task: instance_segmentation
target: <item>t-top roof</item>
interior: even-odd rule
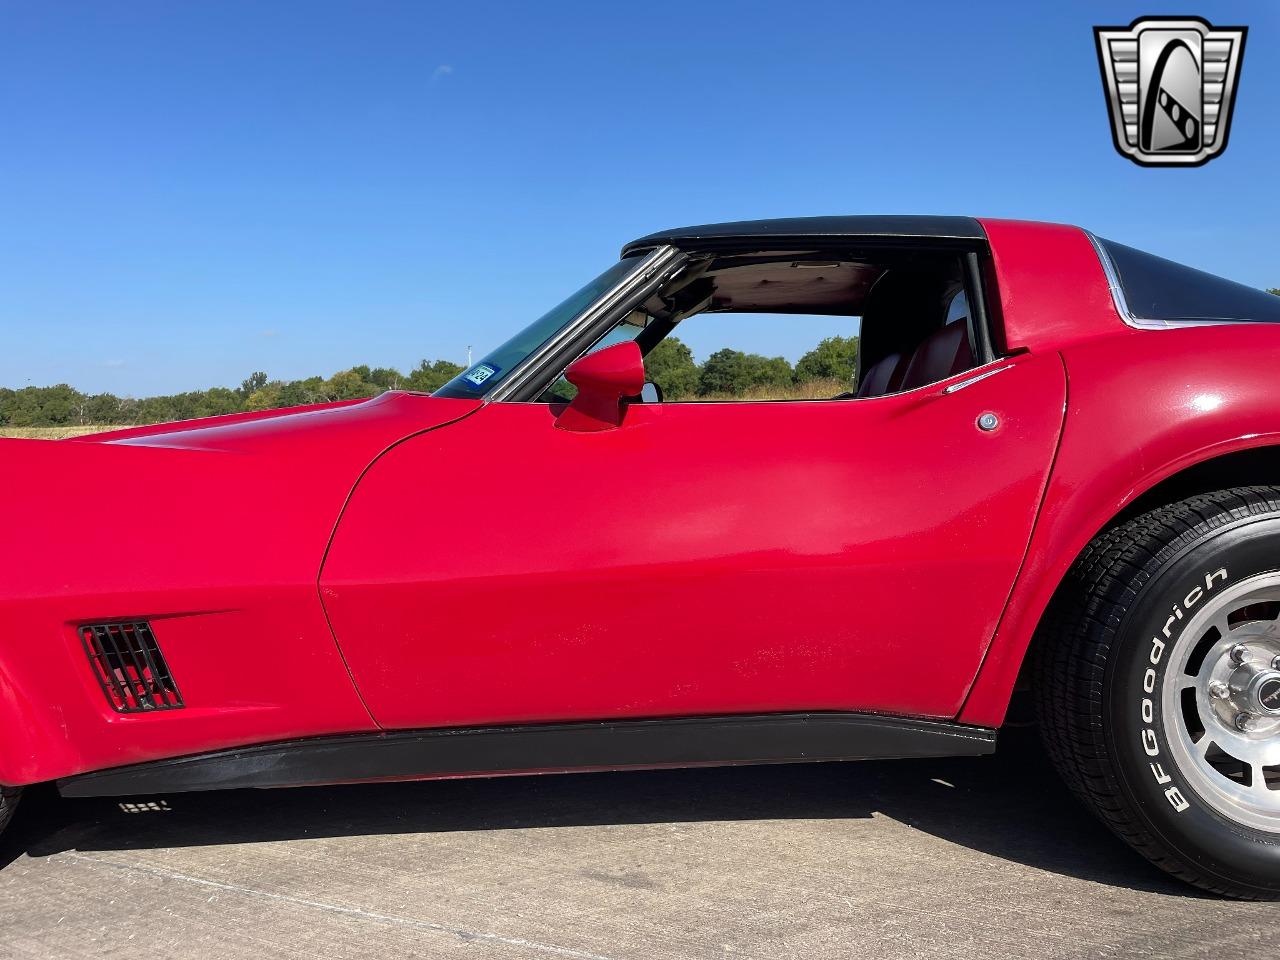
[[[931,238],[978,241],[986,238],[977,220],[968,217],[939,216],[887,215],[883,216],[834,216],[791,218],[731,222],[683,227],[654,233],[631,242],[624,247],[623,255],[665,244],[688,246],[738,241],[775,240],[795,241],[810,238]]]

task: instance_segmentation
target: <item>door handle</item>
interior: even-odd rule
[[[943,392],[944,395],[952,394],[994,375],[1012,368],[1015,365],[1011,363],[985,370],[945,388]]]

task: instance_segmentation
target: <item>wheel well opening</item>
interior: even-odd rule
[[[1255,485],[1280,485],[1280,446],[1265,446],[1223,455],[1193,465],[1166,478],[1138,496],[1096,531],[1090,542],[1117,526],[1145,513],[1199,494],[1236,487]],[[1009,711],[1009,719],[1029,720],[1031,714],[1027,700],[1032,687],[1033,665],[1039,653],[1045,632],[1042,627],[1053,611],[1058,595],[1078,557],[1073,559],[1041,617],[1022,662]]]
[[[1254,485],[1280,485],[1280,446],[1266,446],[1224,455],[1193,465],[1161,481],[1139,496],[1099,530],[1099,534],[1144,513],[1198,494],[1235,487]]]

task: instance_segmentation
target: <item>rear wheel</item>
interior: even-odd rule
[[[1155,509],[1100,535],[1078,559],[1051,605],[1037,639],[1036,686],[1041,727],[1049,753],[1073,790],[1119,835],[1160,867],[1207,890],[1242,898],[1280,899],[1280,487],[1249,487],[1214,492]]]

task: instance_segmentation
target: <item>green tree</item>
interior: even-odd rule
[[[710,355],[700,369],[698,392],[702,394],[719,393],[738,393],[745,389],[747,384],[746,355],[740,351],[728,348],[724,348]]]
[[[704,395],[718,393],[726,393],[737,396],[741,395],[751,388],[759,386],[781,386],[790,384],[793,379],[793,371],[789,363],[782,357],[767,358],[758,354],[748,354],[728,347],[713,353],[702,366],[699,379],[698,393]]]
[[[1280,296],[1280,288],[1268,288],[1267,292],[1274,295]]]
[[[349,370],[336,373],[326,382],[324,389],[329,400],[335,401],[355,399],[373,396],[381,392],[377,386],[366,381],[358,369],[354,368]],[[366,366],[364,370],[369,371]]]
[[[105,393],[91,396],[86,398],[85,409],[85,423],[94,424],[110,424],[122,422],[121,399],[111,394]]]
[[[790,385],[794,380],[794,371],[791,365],[785,358],[780,356],[769,358],[756,354],[748,354],[748,367],[753,386],[783,386]]]
[[[42,412],[39,396],[39,388],[28,387],[11,392],[4,401],[4,419],[9,426],[21,427],[49,425],[42,420]]]
[[[278,383],[269,383],[255,390],[245,401],[244,406],[247,411],[257,411],[277,408],[284,405],[282,398],[282,385]]]
[[[375,384],[384,390],[397,390],[404,389],[407,381],[404,375],[394,368],[380,367],[371,370],[365,378],[368,382]]]
[[[818,379],[833,379],[851,384],[855,374],[858,348],[858,337],[833,336],[824,339],[813,349],[802,356],[795,366],[795,377],[797,384]]]
[[[43,388],[26,388],[19,393],[29,394],[33,409],[33,416],[36,421],[35,425],[66,425],[79,423],[80,403],[84,397],[67,384],[59,384],[54,386]]]
[[[268,381],[267,373],[260,371],[256,371],[243,381],[238,391],[241,398],[246,399],[252,394],[266,385]]]
[[[243,401],[236,391],[223,387],[214,387],[204,392],[196,402],[196,416],[213,416],[229,414],[239,412],[243,407]]]
[[[135,410],[135,417],[139,423],[154,423],[180,419],[182,415],[173,402],[172,398],[164,396],[156,396],[138,400]]]
[[[677,399],[697,393],[699,383],[699,370],[690,348],[676,337],[668,337],[656,345],[646,356],[644,360],[647,379],[657,385],[665,399]]]
[[[430,362],[424,359],[410,373],[405,380],[405,387],[409,390],[426,393],[432,393],[465,369],[460,365],[446,360],[438,360]]]
[[[278,406],[299,406],[325,402],[328,398],[325,393],[325,380],[317,375],[303,380],[293,381],[280,385],[279,401]]]

